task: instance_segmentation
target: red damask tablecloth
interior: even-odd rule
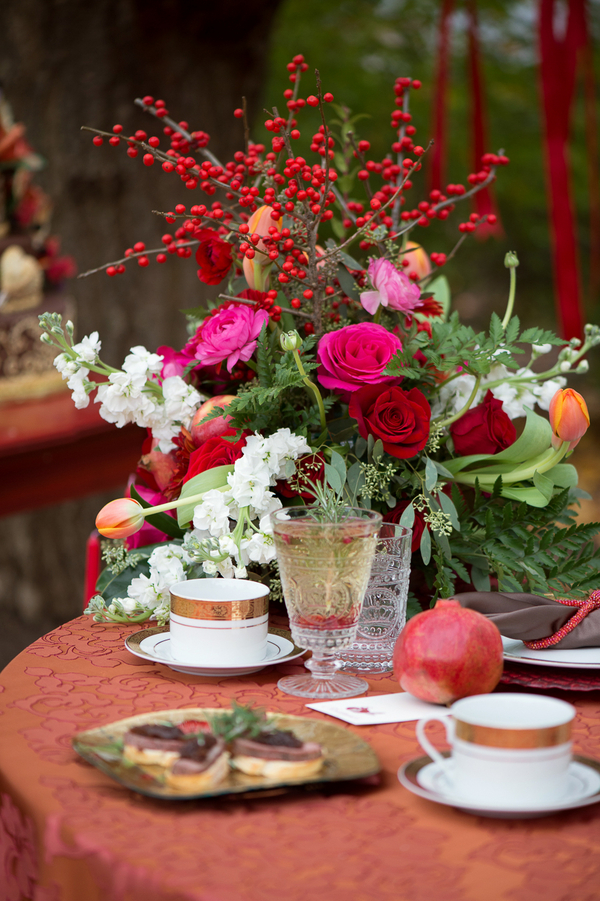
[[[535,820],[494,820],[473,816],[417,798],[400,786],[395,775],[400,763],[420,755],[412,723],[349,728],[371,742],[384,768],[379,786],[349,787],[248,800],[235,798],[198,802],[161,802],[133,794],[78,758],[70,747],[73,733],[139,713],[175,707],[226,706],[231,699],[291,714],[321,717],[275,687],[280,674],[299,670],[298,662],[236,679],[213,679],[187,676],[130,656],[122,642],[132,627],[103,626],[83,616],[41,638],[17,657],[0,675],[0,900],[7,901],[272,901],[474,901],[594,901],[600,897],[600,805]],[[600,757],[600,694],[561,694],[576,704],[575,751],[587,756]],[[374,694],[399,690],[392,678],[381,676],[369,680]]]

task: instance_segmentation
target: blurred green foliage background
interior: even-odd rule
[[[479,0],[478,9],[490,152],[503,148],[512,161],[508,168],[499,170],[495,193],[505,236],[481,241],[471,236],[444,270],[451,283],[455,305],[464,321],[479,327],[487,324],[491,309],[504,310],[509,275],[502,264],[506,250],[516,250],[520,259],[517,311],[524,325],[540,324],[556,329],[547,207],[538,64],[538,0]],[[282,91],[290,86],[285,67],[295,53],[303,53],[310,67],[304,75],[300,95],[305,97],[315,89],[314,68],[320,71],[324,89],[355,112],[368,114],[356,124],[361,137],[371,140],[371,156],[379,160],[388,153],[393,134],[389,117],[394,105],[393,82],[398,75],[421,79],[423,88],[411,95],[411,110],[417,130],[415,141],[426,146],[432,132],[432,103],[442,0],[284,0],[275,21],[264,107],[285,109]],[[457,0],[452,18],[451,61],[448,100],[448,182],[464,182],[471,169],[470,100],[467,49],[467,17],[463,4]],[[589,215],[587,162],[583,114],[583,91],[580,77],[573,113],[571,154],[586,321],[599,321],[600,297],[591,297],[589,289]],[[431,251],[449,252],[459,236],[458,223],[468,217],[467,202],[444,223],[437,221],[426,231],[417,227],[413,233]],[[297,142],[298,152],[313,160],[307,144],[319,121],[314,111],[306,108],[297,116],[303,137]],[[600,32],[600,0],[588,0],[588,15],[592,42],[596,45]],[[412,206],[426,196],[425,165],[409,195]],[[255,124],[254,139],[267,140],[262,113]],[[557,2],[557,16],[564,19],[568,4]],[[358,184],[355,199],[364,200],[364,190]]]

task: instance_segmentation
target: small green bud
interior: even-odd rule
[[[584,374],[588,372],[589,370],[589,362],[586,360],[582,360],[578,365],[576,371],[576,373],[580,374]]]
[[[509,251],[505,256],[504,264],[506,268],[515,268],[519,266],[519,261],[516,252]]]
[[[74,330],[74,326],[72,321],[68,320],[65,325],[65,327],[66,331],[70,338],[73,338]]]
[[[294,351],[299,349],[302,345],[302,339],[296,329],[285,333],[280,336],[280,342],[281,346],[284,351]]]
[[[47,333],[43,333],[40,337],[41,342],[52,346],[53,342],[49,335]]]

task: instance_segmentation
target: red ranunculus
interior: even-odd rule
[[[422,512],[415,510],[415,518],[412,527],[412,538],[411,549],[413,553],[420,548],[421,539],[425,528],[424,516]],[[399,525],[401,517],[410,502],[408,499],[403,501],[399,501],[395,507],[384,514],[384,522],[387,522]]]
[[[358,421],[358,432],[365,439],[371,433],[375,439],[382,439],[384,449],[387,453],[401,459],[405,459],[415,456],[426,444],[429,436],[431,412],[429,404],[422,392],[416,388],[407,391],[399,387],[393,386],[382,389],[382,385],[362,387],[352,394],[349,406],[349,414]]]
[[[242,450],[246,443],[246,439],[244,435],[235,443],[225,440],[226,435],[232,436],[236,434],[236,429],[228,429],[222,436],[209,439],[190,455],[189,468],[182,482],[186,482],[194,476],[218,466],[232,464],[242,456]]]
[[[492,393],[488,390],[483,402],[465,414],[450,426],[450,430],[456,453],[462,456],[477,454],[495,454],[513,444],[516,439],[516,430],[513,423],[503,409],[502,402],[493,397]]]
[[[232,263],[232,256],[231,245],[220,238],[214,229],[200,229],[195,232],[195,237],[200,241],[196,254],[196,260],[200,268],[197,273],[200,280],[204,283],[211,285],[219,284],[228,273]]]

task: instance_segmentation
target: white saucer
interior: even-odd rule
[[[269,630],[266,656],[262,660],[250,665],[231,667],[189,663],[174,659],[171,652],[168,626],[142,630],[131,635],[125,640],[125,645],[130,652],[140,658],[163,664],[178,672],[200,676],[221,677],[242,675],[257,672],[268,666],[293,660],[301,656],[305,651],[297,647],[289,637],[290,633],[280,630]]]
[[[591,647],[572,649],[559,649],[551,648],[543,650],[532,650],[526,647],[522,641],[515,639],[503,637],[504,659],[510,661],[531,665],[565,668],[590,669],[600,670],[600,647]]]
[[[405,764],[398,770],[398,777],[401,784],[411,792],[432,801],[457,808],[475,815],[489,817],[523,819],[550,815],[557,812],[589,805],[600,802],[600,761],[579,756],[575,756],[569,767],[569,781],[567,793],[563,800],[552,802],[546,805],[501,807],[488,804],[476,804],[471,800],[464,799],[450,790],[442,772],[437,764],[432,762],[429,757],[423,756]]]

